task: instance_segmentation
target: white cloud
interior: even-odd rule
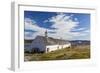
[[[37,23],[33,20],[29,18],[25,18],[25,22],[24,20],[25,24],[25,29],[36,30],[34,31],[46,30],[43,28],[38,26]]]
[[[52,22],[53,24],[52,27],[57,28],[59,31],[63,32],[63,30],[68,31],[72,30],[74,27],[77,27],[79,23],[78,21],[74,21],[72,20],[72,15],[68,16],[64,14],[59,14],[59,15],[55,16],[50,19],[49,22]],[[62,30],[62,31],[61,30]]]
[[[37,25],[35,21],[29,18],[25,18],[25,22],[24,20],[25,26],[25,30],[29,29],[30,30],[32,30],[38,32],[38,33],[27,32],[25,31],[25,39],[32,39],[36,37],[38,35],[43,35],[45,30],[47,29],[43,28],[42,28]]]
[[[53,31],[42,27],[39,27],[35,21],[29,18],[25,18],[24,22],[25,28],[23,29],[28,30],[32,30],[36,32],[33,32],[25,31],[24,36],[25,34],[25,39],[33,39],[38,35],[44,36],[44,32],[47,30],[48,31]]]
[[[74,31],[83,31],[87,29],[85,28],[80,28],[76,29],[76,28],[72,30]]]
[[[52,30],[56,32],[55,34],[49,34],[49,36],[51,36],[52,38],[52,36],[56,38],[61,38],[70,40],[68,39],[75,39],[77,37],[83,36],[87,35],[86,30],[85,28],[81,28],[77,29],[75,28],[79,26],[79,23],[78,18],[73,18],[74,15],[73,14],[69,15],[67,15],[63,13],[58,13],[57,15],[50,18],[46,21],[45,19],[46,23],[47,21],[52,23],[54,24],[50,27],[55,28],[56,28],[56,30]],[[72,32],[72,30],[79,31],[77,32]],[[79,32],[80,31],[82,32]]]

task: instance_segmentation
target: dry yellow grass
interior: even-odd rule
[[[37,61],[50,60],[62,60],[75,59],[85,59],[90,58],[90,46],[88,45],[81,46],[83,45],[79,46],[74,46],[70,48],[65,48],[58,50],[47,53],[39,54],[32,54],[28,57],[30,57],[29,61]]]

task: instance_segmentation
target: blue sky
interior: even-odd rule
[[[58,38],[58,39],[61,38],[68,40],[90,40],[90,14],[78,13],[70,13],[54,12],[44,12],[40,11],[42,12],[36,11],[24,11],[24,20],[25,26],[24,30],[25,34],[24,32],[25,39],[33,39],[37,36],[39,35],[44,36],[44,32],[47,30],[48,31],[48,35],[49,37]]]

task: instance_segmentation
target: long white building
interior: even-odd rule
[[[37,36],[32,42],[29,46],[29,49],[28,47],[24,50],[31,52],[44,52],[42,53],[46,52],[45,53],[53,51],[64,48],[71,47],[71,43],[67,41],[60,39],[56,39],[49,37],[48,38],[47,32],[46,30],[45,35],[46,36]]]

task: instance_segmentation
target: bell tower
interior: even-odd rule
[[[45,34],[46,39],[48,37],[48,33],[46,29]]]

